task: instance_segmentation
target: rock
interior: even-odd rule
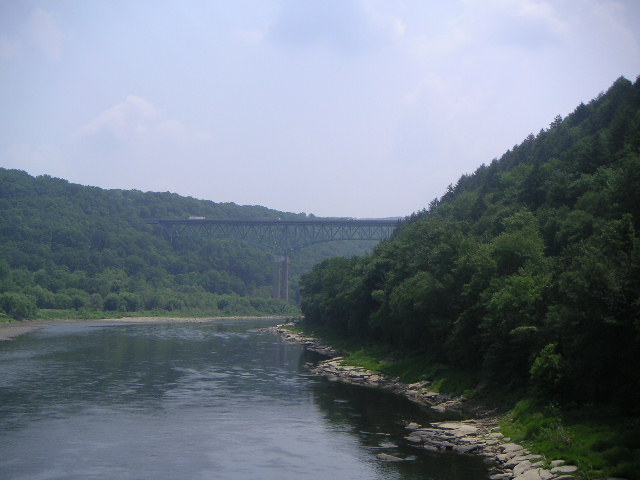
[[[500,474],[496,474],[490,475],[489,479],[492,480],[510,480],[512,479],[512,475],[507,473],[498,473]]]
[[[561,466],[558,466],[551,469],[551,472],[555,474],[561,474],[574,473],[578,471],[578,467],[573,465],[565,465]]]
[[[496,420],[491,412],[482,412],[483,416],[476,420],[456,422],[450,421],[432,424],[427,429],[414,422],[405,425],[408,431],[407,442],[431,452],[450,450],[460,453],[473,453],[495,468],[490,473],[490,480],[558,480],[557,478],[569,480],[574,470],[560,469],[566,463],[560,459],[552,463],[552,467],[560,470],[552,472],[542,468],[542,457],[534,455],[505,436],[495,424]],[[464,398],[449,397],[429,390],[431,383],[427,381],[406,385],[396,378],[361,368],[342,364],[343,358],[338,356],[338,352],[329,350],[322,351],[331,358],[309,367],[311,373],[324,376],[333,381],[339,381],[371,387],[380,387],[438,411],[465,411]],[[280,328],[277,332],[287,340],[304,344],[309,349],[320,351],[325,347],[318,341]],[[380,461],[391,462],[402,462],[410,460],[386,453],[380,453],[376,456]],[[378,451],[392,447],[388,444],[381,445]]]
[[[517,455],[513,457],[512,457],[505,462],[505,466],[508,468],[513,468],[520,463],[526,460],[531,460],[525,455]]]
[[[379,453],[376,457],[380,460],[388,462],[402,462],[405,460],[404,459],[389,454],[383,453]]]
[[[566,463],[565,460],[554,460],[550,462],[550,466],[553,467],[551,468],[561,466],[565,464]]]
[[[550,480],[554,478],[554,476],[549,470],[541,469],[532,469],[526,471],[521,474],[514,477],[514,480]]]
[[[454,422],[443,422],[441,423],[433,423],[432,426],[439,429],[446,430],[454,430],[458,428],[458,424]]]
[[[563,476],[555,477],[554,480],[573,480],[576,478],[572,475],[561,475]]]
[[[503,452],[508,453],[515,453],[524,450],[524,448],[520,445],[513,443],[508,443],[501,446]]]
[[[513,469],[513,473],[516,477],[529,470],[531,470],[531,462],[527,460],[524,460],[516,465]]]
[[[524,454],[518,454],[505,462],[505,467],[512,468],[518,464],[526,460],[532,462],[532,467],[537,467],[541,460],[544,458],[538,455]],[[533,462],[538,462],[534,464]]]
[[[478,445],[468,445],[464,446],[454,446],[453,448],[454,452],[464,454],[468,454],[473,452],[479,449],[481,447]]]
[[[407,385],[407,389],[410,390],[421,390],[426,388],[431,385],[431,382],[426,381],[422,381],[422,382],[413,383]]]
[[[380,448],[397,448],[399,447],[395,444],[390,442],[384,442],[380,444]]]

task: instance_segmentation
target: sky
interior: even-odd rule
[[[588,103],[621,76],[634,82],[640,73],[640,1],[631,0],[0,0],[0,167],[20,169],[32,175],[46,174],[85,185],[146,191],[168,191],[197,198],[323,216],[370,218],[405,216],[424,208],[462,176],[497,158],[528,136],[548,127],[557,115],[567,116],[581,102]]]

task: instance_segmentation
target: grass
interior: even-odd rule
[[[404,383],[413,383],[426,380],[432,382],[431,389],[445,394],[473,396],[475,392],[474,388],[478,382],[476,375],[466,372],[438,363],[434,363],[428,353],[419,351],[415,352],[401,352],[357,339],[341,337],[334,332],[327,329],[313,328],[301,322],[289,327],[292,331],[317,338],[343,353],[344,359],[342,363],[365,368],[391,376],[400,378]]]
[[[514,441],[527,446],[531,451],[543,455],[549,459],[564,459],[567,463],[579,466],[579,478],[594,479],[617,477],[632,480],[640,480],[640,428],[637,420],[630,420],[599,409],[583,409],[575,411],[562,411],[552,406],[541,406],[530,400],[522,400],[499,422],[503,433]]]

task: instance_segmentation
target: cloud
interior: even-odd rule
[[[76,137],[83,141],[98,143],[110,150],[121,148],[128,148],[156,143],[187,146],[210,141],[211,137],[207,133],[188,129],[183,124],[176,120],[168,118],[152,103],[140,96],[130,95],[124,101],[107,109],[78,130]]]
[[[190,129],[177,120],[169,118],[154,104],[143,97],[130,95],[122,102],[108,108],[76,131],[74,139],[78,157],[92,163],[95,168],[104,170],[106,175],[115,177],[124,175],[126,171],[135,172],[149,176],[158,174],[158,167],[163,165],[165,176],[168,170],[184,168],[184,162],[191,162],[197,165],[202,162],[214,143],[211,135],[205,132]]]
[[[53,14],[38,8],[32,12],[29,20],[28,31],[29,41],[32,46],[38,50],[48,59],[53,61],[59,59],[62,53],[63,37],[61,29],[58,26]]]
[[[79,137],[86,140],[94,140],[98,139],[105,144],[109,144],[113,147],[124,145],[131,142],[137,142],[142,140],[158,127],[161,120],[158,110],[152,103],[141,97],[130,95],[122,102],[107,109],[77,131]]]

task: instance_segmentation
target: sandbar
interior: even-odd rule
[[[200,323],[247,319],[282,320],[292,318],[290,317],[255,317],[251,316],[239,317],[151,317],[127,317],[100,319],[55,319],[51,320],[19,321],[0,323],[0,341],[11,340],[19,336],[39,329],[50,325],[54,323],[91,322],[126,323],[166,323],[170,322],[183,323]]]

